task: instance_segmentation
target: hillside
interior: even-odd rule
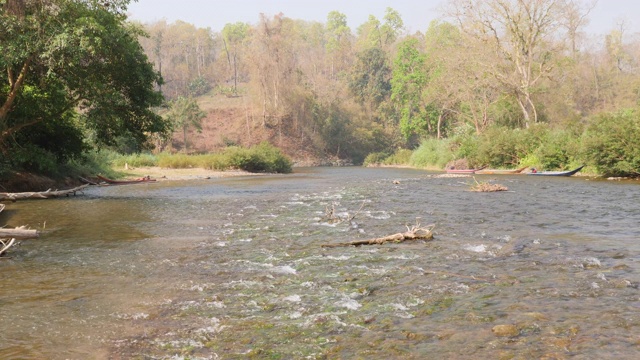
[[[216,151],[228,145],[238,145],[246,147],[258,144],[263,141],[268,141],[279,148],[299,166],[320,164],[326,162],[322,154],[313,150],[313,145],[310,140],[304,136],[291,134],[291,129],[285,126],[281,128],[264,126],[260,113],[253,109],[247,96],[229,97],[222,95],[207,94],[197,98],[200,108],[208,115],[202,121],[202,132],[197,132],[193,129],[189,129],[187,136],[188,149],[190,153],[203,153]],[[184,140],[182,131],[176,131],[173,136],[172,149],[180,151],[184,149]]]

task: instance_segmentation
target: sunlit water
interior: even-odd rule
[[[24,201],[8,204],[0,223],[45,230],[39,239],[24,241],[0,262],[0,359],[238,359],[249,358],[286,359],[425,359],[640,358],[640,185],[636,182],[606,182],[577,177],[477,176],[477,181],[495,181],[510,188],[508,192],[478,193],[469,191],[474,178],[449,178],[422,171],[403,169],[309,168],[291,174],[90,188],[84,195],[62,199]],[[358,247],[324,248],[320,245],[380,237],[400,232],[416,224],[436,224],[434,240]]]

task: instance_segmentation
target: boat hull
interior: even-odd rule
[[[539,176],[571,176],[575,174],[581,170],[584,166],[584,165],[577,168],[576,169],[569,171],[557,171],[539,172],[535,172],[527,173],[528,175]]]
[[[146,178],[131,180],[114,180],[98,175],[97,174],[97,178],[98,178],[102,181],[108,184],[117,185],[133,184],[151,182],[155,182],[156,180],[154,179]]]
[[[523,170],[527,168],[528,167],[521,167],[523,168],[509,170],[497,169],[484,169],[475,171],[475,174],[500,175],[503,174],[518,174],[522,172]]]

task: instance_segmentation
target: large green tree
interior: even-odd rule
[[[65,0],[0,0],[0,113],[0,150],[7,158],[19,134],[45,128],[57,123],[79,129],[73,133],[82,140],[86,135],[97,144],[114,144],[119,137],[124,136],[133,139],[140,145],[146,142],[150,134],[166,132],[169,128],[166,122],[150,108],[160,105],[164,98],[154,87],[163,80],[153,69],[137,40],[143,33],[139,28],[126,22],[125,12],[129,1]]]

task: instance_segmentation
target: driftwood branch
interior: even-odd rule
[[[508,191],[508,188],[506,186],[499,184],[493,184],[486,182],[479,182],[474,178],[475,184],[471,188],[472,191],[477,192],[489,192]]]
[[[0,255],[1,255],[7,251],[15,242],[15,238],[13,238],[7,242],[3,241],[5,240],[0,239]]]
[[[421,227],[419,224],[407,229],[407,232],[399,233],[379,238],[375,238],[366,240],[361,240],[344,243],[330,244],[323,244],[322,247],[329,248],[368,245],[381,245],[389,242],[398,243],[409,240],[429,240],[433,239],[433,229],[436,225],[430,225],[426,227]]]
[[[88,184],[85,184],[71,189],[65,190],[59,190],[53,191],[49,190],[40,192],[32,192],[10,193],[0,193],[0,200],[5,200],[16,201],[20,199],[41,199],[57,197],[64,196],[68,196],[71,194],[76,195],[76,192],[80,191],[88,186]]]
[[[16,228],[0,228],[0,238],[16,238],[21,239],[36,238],[40,236],[37,230],[33,230],[25,229],[21,227]]]

